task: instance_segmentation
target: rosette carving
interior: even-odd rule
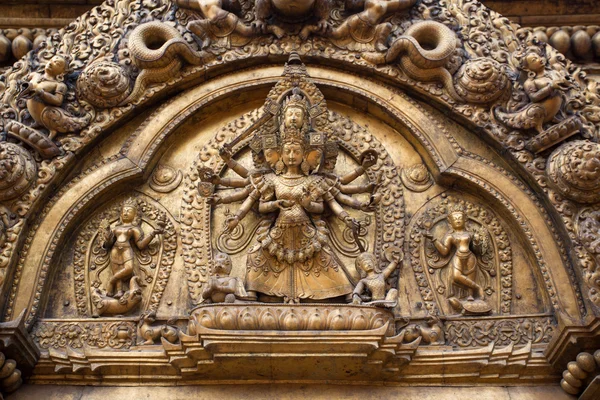
[[[166,193],[170,192],[174,190],[178,187],[182,180],[183,176],[182,172],[171,167],[167,165],[159,165],[154,172],[148,185],[154,190],[161,193]]]
[[[30,153],[21,147],[15,144],[7,142],[0,142],[0,201],[10,200],[17,197],[26,191],[35,179],[36,173],[36,165]]]
[[[566,197],[581,203],[594,203],[600,201],[600,144],[595,143],[588,141],[573,141],[562,146],[552,153],[547,164],[547,174],[553,187]]]
[[[509,79],[498,62],[489,58],[482,57],[466,61],[454,76],[454,85],[457,93],[467,102],[484,104],[492,102],[501,97],[506,91],[509,85]]]
[[[77,82],[77,86],[78,96],[82,99],[99,108],[110,108],[118,105],[127,98],[131,90],[130,85],[130,78],[128,74],[122,66],[116,63],[108,61],[100,61],[92,64],[83,71]]]
[[[422,192],[426,190],[433,185],[433,179],[427,168],[424,164],[419,163],[403,169],[401,175],[402,183],[410,190],[414,192]]]

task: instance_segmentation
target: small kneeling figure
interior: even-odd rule
[[[234,303],[237,299],[250,300],[243,283],[241,279],[229,276],[232,269],[232,262],[230,256],[224,253],[219,252],[214,255],[214,265],[213,274],[209,279],[203,292],[202,296],[206,303]]]
[[[377,259],[373,253],[363,252],[356,259],[355,266],[362,278],[357,284],[353,292],[353,304],[366,304],[379,305],[385,307],[394,307],[397,302],[397,289],[391,289],[386,293],[386,280],[397,267],[401,260],[401,256],[399,252],[391,252],[391,262],[382,272],[379,267]]]

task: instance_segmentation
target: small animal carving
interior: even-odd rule
[[[156,313],[152,311],[141,314],[138,326],[138,337],[145,340],[140,344],[145,345],[152,345],[162,337],[170,343],[175,343],[178,339],[178,329],[174,325],[176,321],[174,318],[168,320],[166,324],[155,326],[151,326],[156,320]]]

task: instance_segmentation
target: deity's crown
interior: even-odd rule
[[[282,110],[283,114],[287,108],[292,107],[298,107],[303,109],[305,113],[305,117],[309,115],[308,110],[308,106],[306,98],[302,95],[298,87],[293,87],[292,94],[285,99],[283,105]]]
[[[452,205],[451,205],[449,209],[449,215],[461,213],[461,214],[465,214],[466,210],[463,204],[461,203],[456,203]]]
[[[128,198],[130,199],[125,200],[123,204],[123,208],[132,208],[136,210],[137,212],[138,205],[136,200],[132,198]]]

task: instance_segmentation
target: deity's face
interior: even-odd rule
[[[305,113],[303,108],[294,106],[289,106],[291,107],[286,108],[284,112],[284,124],[286,128],[294,127],[300,129],[304,123]]]
[[[66,68],[66,62],[64,58],[60,56],[55,56],[51,58],[51,60],[45,65],[45,70],[48,74],[52,76],[56,76],[61,74],[65,72]]]
[[[534,72],[538,72],[544,70],[545,66],[545,59],[539,55],[535,53],[530,53],[526,55],[525,60],[526,67],[530,70]]]
[[[265,150],[264,151],[264,156],[267,163],[272,167],[276,164],[280,157],[279,152],[275,149],[267,149]]]
[[[135,208],[127,206],[124,206],[121,212],[121,218],[124,223],[131,223],[135,219],[137,212]]]
[[[364,271],[367,275],[374,271],[376,266],[376,260],[374,256],[371,255],[373,254],[368,253],[364,253],[360,255],[359,256],[356,261],[356,265],[358,269]]]
[[[287,143],[283,145],[282,152],[282,157],[283,161],[286,166],[298,166],[302,163],[304,154],[303,147],[300,143]]]
[[[462,212],[455,212],[449,215],[449,221],[452,228],[457,229],[464,229],[465,225],[465,214]]]

